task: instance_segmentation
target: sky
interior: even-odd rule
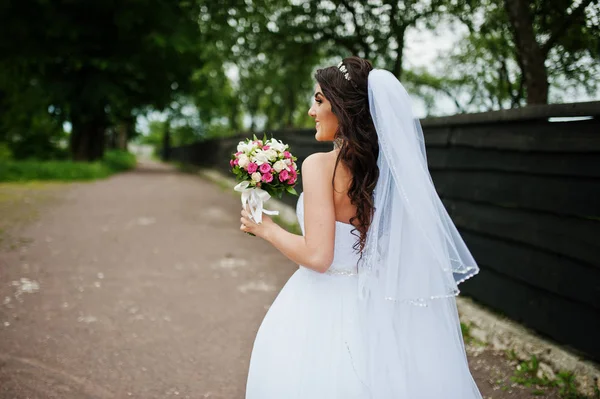
[[[455,31],[448,26],[442,26],[437,29],[437,33],[423,27],[410,29],[406,32],[405,49],[404,53],[405,67],[408,69],[415,67],[430,67],[439,55],[450,52],[456,44],[461,36],[462,31]],[[436,103],[437,114],[452,114],[456,112],[456,108],[451,100],[447,96],[440,95]],[[413,97],[414,102],[413,106],[417,117],[421,118],[426,115],[424,104],[420,99]]]

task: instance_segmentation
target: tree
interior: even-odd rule
[[[6,65],[11,65],[11,76],[23,76],[26,85],[34,81],[47,96],[50,104],[64,115],[72,124],[70,147],[73,158],[79,160],[94,160],[102,157],[105,145],[105,132],[107,128],[130,120],[136,109],[150,105],[160,109],[170,103],[173,94],[189,90],[191,72],[201,65],[197,17],[199,13],[196,3],[182,0],[166,2],[158,0],[147,0],[143,2],[121,2],[114,0],[93,0],[84,2],[31,0],[21,1],[12,0],[4,3],[0,18],[0,24],[4,29],[0,42]]]
[[[556,49],[561,53],[569,53],[571,66],[577,60],[587,55],[597,59],[600,53],[600,24],[597,19],[600,14],[600,5],[592,0],[583,0],[579,1],[569,0],[544,1],[504,0],[505,6],[512,30],[516,53],[526,89],[528,104],[548,103],[549,82],[546,62],[552,49]],[[586,9],[591,10],[586,15]],[[593,23],[592,16],[596,19]]]
[[[309,0],[304,2],[286,4],[275,15],[271,22],[278,26],[283,35],[291,35],[306,43],[318,42],[325,47],[328,56],[339,56],[341,48],[348,54],[368,58],[376,64],[393,72],[398,78],[402,78],[404,70],[404,60],[403,55],[406,31],[420,23],[433,24],[446,9],[446,0],[378,0],[366,2],[351,0]]]
[[[468,0],[458,0],[449,10],[448,20],[459,21],[458,26],[468,30],[449,54],[440,56],[433,67],[410,71],[409,82],[430,107],[430,111],[434,112],[432,100],[441,92],[452,100],[458,112],[472,112],[521,107],[537,101],[533,99],[540,94],[539,86],[543,90],[542,102],[552,101],[557,102],[563,101],[562,94],[574,89],[584,89],[592,96],[600,83],[600,63],[598,63],[599,37],[596,33],[599,23],[600,10],[596,12],[588,6],[587,17],[583,24],[562,32],[564,37],[553,44],[545,38],[548,54],[544,56],[543,73],[533,73],[529,67],[529,76],[525,73],[527,69],[523,61],[522,51],[514,40],[513,29],[503,0],[485,0],[475,3]],[[552,10],[548,3],[539,1],[535,6],[534,29],[538,37],[551,37],[540,33],[550,31],[550,21],[563,21]],[[524,57],[534,57],[531,53]]]
[[[9,73],[11,66],[0,61],[0,144],[10,156],[15,159],[37,158],[38,159],[65,158],[67,154],[63,147],[64,142],[67,137],[63,129],[64,115],[57,109],[51,106],[47,95],[36,81],[28,81],[23,77]]]

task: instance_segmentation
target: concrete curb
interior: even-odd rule
[[[532,331],[509,319],[496,314],[466,297],[457,297],[457,304],[462,322],[470,326],[469,332],[472,337],[490,346],[495,350],[508,351],[513,351],[517,358],[522,361],[530,360],[535,355],[540,362],[540,369],[548,378],[553,379],[558,372],[572,372],[581,391],[588,395],[593,395],[595,389],[600,389],[600,365],[596,364],[570,352],[562,347],[539,336]],[[270,199],[267,208],[280,211],[280,218],[286,223],[292,225],[298,223],[295,208],[274,199]],[[200,171],[200,175],[224,187],[229,186],[232,190],[236,183],[234,179],[212,169],[204,169]]]

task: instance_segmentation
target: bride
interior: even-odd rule
[[[438,197],[428,171],[423,136],[419,121],[412,113],[410,98],[400,83],[390,72],[375,69],[364,59],[349,56],[338,65],[317,70],[314,102],[308,113],[316,122],[316,141],[334,141],[334,151],[310,155],[302,164],[303,192],[298,201],[296,212],[304,235],[289,234],[264,215],[262,224],[255,224],[243,209],[240,229],[266,240],[300,267],[286,284],[265,316],[254,343],[247,384],[246,399],[462,399],[482,398],[468,368],[455,301],[457,284],[479,272],[477,266]]]

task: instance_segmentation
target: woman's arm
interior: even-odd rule
[[[335,233],[335,211],[333,201],[333,193],[332,180],[334,164],[329,153],[316,153],[306,158],[302,165],[302,170],[304,194],[304,216],[305,236],[296,235],[288,232],[273,222],[270,218],[263,216],[263,223],[258,225],[249,220],[247,212],[242,210],[242,231],[250,232],[266,240],[292,261],[298,264],[323,273],[327,271],[333,260]]]

